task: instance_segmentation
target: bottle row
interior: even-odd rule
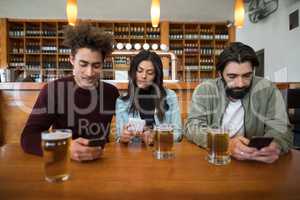
[[[160,38],[160,34],[158,33],[146,33],[146,35],[142,34],[138,34],[134,33],[130,35],[130,39],[158,39]],[[129,39],[129,35],[127,34],[119,33],[115,32],[114,35],[115,37],[120,38]]]
[[[55,69],[56,67],[56,61],[52,59],[48,59],[50,60],[46,60],[42,62],[42,68],[47,69]]]
[[[115,77],[111,74],[104,74],[103,77],[104,80],[113,80],[114,78]]]
[[[50,46],[41,46],[33,44],[27,44],[26,46],[25,53],[58,53],[56,52],[63,54],[69,54],[71,53],[71,49],[63,47],[59,47],[59,49],[58,50],[56,46],[48,45]],[[21,54],[24,53],[24,49],[20,47],[18,48],[14,47],[11,49],[11,53],[17,53]]]
[[[58,60],[58,66],[59,68],[70,69],[68,68],[72,69],[73,68],[70,62],[69,61],[69,57],[59,57]]]
[[[24,48],[22,47],[13,47],[12,46],[11,53],[20,54],[24,53]]]
[[[174,54],[178,55],[182,55],[183,54],[183,50],[179,49],[172,50],[171,48],[172,52],[173,50]]]
[[[205,64],[209,63],[213,63],[214,61],[214,59],[212,58],[201,58],[200,57],[199,62],[202,64],[206,63]]]
[[[200,48],[200,54],[205,55],[213,55],[214,53],[214,49],[211,47],[208,47],[204,48]]]
[[[44,68],[56,68],[57,64],[55,58],[50,57],[44,58],[43,59],[41,63],[39,57],[35,58],[27,58],[26,63],[24,61],[23,57],[12,57],[9,64],[10,67],[24,67],[28,69],[31,69],[40,68],[41,65]],[[58,58],[58,67],[61,68],[72,68],[72,66],[70,62],[68,57],[61,57],[63,58]]]
[[[182,32],[182,33],[184,32],[189,33],[193,32],[192,33],[200,31],[198,32],[203,33],[212,33],[214,32],[212,28],[213,27],[202,27],[198,28],[197,26],[189,27],[185,27],[184,31],[183,28],[184,27],[178,27],[178,26],[176,27],[172,26],[172,23],[170,26],[170,32],[180,32],[178,33]]]
[[[25,66],[25,69],[32,69],[39,70],[40,68],[40,62],[35,60],[30,60],[32,61],[28,61]]]
[[[14,57],[10,58],[10,61],[9,66],[12,67],[24,67],[25,65],[23,57]]]
[[[43,30],[35,29],[28,29],[24,32],[23,28],[13,27],[9,32],[9,37],[25,37],[23,36],[32,37],[38,37],[42,36],[47,37],[55,37],[57,34],[60,38],[61,37],[63,36],[63,32],[62,30],[56,31],[56,29],[47,29]],[[146,29],[146,33],[145,34],[144,27],[131,27],[130,30],[130,36],[133,38],[144,38],[144,34],[148,38],[159,38],[160,36],[160,29],[158,28],[147,27]],[[114,32],[110,30],[106,31],[107,32],[116,36],[117,37],[128,37],[129,35],[129,27],[116,27]]]
[[[194,46],[190,46],[188,47],[184,47],[183,49],[179,47],[171,48],[171,52],[172,51],[177,55],[182,55],[183,53],[188,54],[195,54],[199,53],[200,55],[211,56],[216,55],[220,55],[224,49],[225,48],[217,48],[215,49],[211,47],[204,47],[199,49],[198,47]]]
[[[160,38],[160,28],[147,27],[146,30],[146,34],[145,32],[145,28],[143,27],[128,27],[122,26],[124,27],[115,27],[115,31],[114,31],[113,35],[120,38],[128,38],[129,36],[134,39],[143,39],[145,38],[156,39]]]
[[[183,40],[181,39],[190,40],[222,40],[228,40],[229,38],[228,34],[196,34],[197,33],[189,34],[177,34],[172,33],[169,35],[169,39],[172,40]]]
[[[214,59],[212,58],[202,58],[198,59],[197,57],[189,57],[185,58],[185,64],[188,65],[198,65],[196,66],[200,65],[197,63],[201,63],[199,64],[201,65],[213,64],[214,63]]]
[[[23,27],[17,26],[13,26],[15,27],[10,28],[9,33],[9,37],[21,37],[25,36],[24,30]]]
[[[113,69],[113,65],[112,62],[106,61],[108,62],[104,62],[103,67],[103,69]]]
[[[145,31],[146,30],[146,32],[151,33],[158,33],[159,35],[160,31],[160,29],[158,26],[157,28],[151,27],[146,27],[146,28],[142,26],[133,26],[129,28],[128,26],[118,26],[120,27],[115,27],[114,30],[115,34],[117,32],[121,32],[126,34],[127,33],[131,32],[132,33],[136,32],[141,33],[141,32],[144,33]]]
[[[195,65],[186,65],[185,68],[186,71],[212,71],[214,70],[214,66],[212,65],[199,65],[201,66]]]
[[[198,44],[192,43],[185,43],[184,46],[184,52],[187,53],[195,53],[199,52]]]
[[[228,40],[229,38],[229,37],[228,33],[219,33],[217,34],[216,32],[215,37],[215,39],[218,40]]]
[[[41,46],[41,51],[44,53],[56,53],[57,51],[57,47],[54,45],[49,45],[45,46]]]
[[[125,56],[116,56],[114,59],[114,63],[118,65],[121,64],[129,65],[130,63],[130,58]]]
[[[57,33],[56,28],[49,28],[41,30],[38,29],[40,28],[32,28],[30,27],[26,29],[26,31],[23,30],[23,28],[15,27],[13,27],[13,28],[9,30],[9,37],[25,37],[23,36],[32,37],[38,37],[42,36],[47,37],[55,37]]]

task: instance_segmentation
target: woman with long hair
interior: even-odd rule
[[[163,87],[163,67],[161,59],[155,52],[142,50],[140,53],[133,57],[128,74],[129,76],[128,93],[124,96],[118,98],[116,102],[116,126],[117,130],[116,137],[117,141],[124,143],[128,143],[137,134],[130,130],[129,118],[137,118],[145,120],[146,127],[151,127],[162,124],[170,124],[173,126],[174,134],[174,141],[180,141],[182,135],[181,130],[181,120],[179,107],[176,94],[174,91]],[[145,140],[145,131],[142,131],[139,135],[141,136],[142,140]]]

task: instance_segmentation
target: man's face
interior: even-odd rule
[[[252,67],[250,62],[239,63],[235,62],[229,62],[225,67],[225,68],[222,74],[223,81],[225,82],[227,96],[233,99],[241,99],[249,92],[253,75],[253,67]]]
[[[97,86],[98,82],[98,80],[100,77],[100,72],[103,65],[103,61],[102,54],[97,51],[92,51],[91,49],[87,48],[80,48],[75,55],[76,56],[70,56],[70,61],[74,68],[73,67],[73,72],[75,80],[79,87],[87,89],[91,89]]]

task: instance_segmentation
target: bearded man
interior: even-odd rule
[[[254,160],[268,163],[272,163],[278,159],[280,154],[288,152],[292,144],[293,139],[284,101],[280,91],[269,81],[263,78],[254,75],[255,69],[259,64],[255,51],[251,47],[239,42],[233,42],[221,53],[217,67],[219,78],[203,82],[194,91],[190,108],[190,112],[185,127],[185,135],[187,139],[200,146],[205,148],[207,144],[207,138],[206,127],[219,127],[228,130],[230,138],[229,143],[229,150],[232,157],[239,160]],[[274,137],[271,144],[259,150],[248,146],[249,139],[254,136]]]

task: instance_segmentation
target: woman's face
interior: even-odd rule
[[[155,70],[153,65],[151,61],[141,61],[137,69],[136,76],[136,82],[138,87],[142,89],[146,89],[147,88],[152,84],[156,74],[155,75]]]

